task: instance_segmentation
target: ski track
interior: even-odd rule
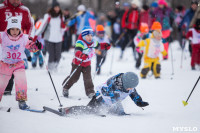
[[[166,62],[161,59],[161,79],[156,79],[149,73],[148,79],[140,79],[139,85],[136,88],[143,100],[149,102],[150,105],[142,110],[142,108],[136,106],[132,100],[128,97],[122,102],[126,113],[130,113],[130,116],[114,116],[108,115],[105,117],[90,115],[63,117],[58,116],[49,112],[41,113],[37,113],[19,110],[18,108],[18,104],[15,100],[15,89],[13,89],[11,96],[4,96],[0,105],[0,132],[3,133],[81,133],[123,133],[169,133],[173,132],[173,128],[180,127],[196,127],[198,132],[200,132],[200,108],[199,104],[200,100],[200,83],[198,83],[193,93],[188,102],[189,103],[185,108],[182,103],[182,100],[186,100],[196,81],[200,73],[200,71],[192,71],[190,65],[190,58],[188,50],[186,48],[182,68],[180,68],[181,64],[181,51],[178,42],[173,42],[172,45],[174,61],[174,75],[172,75],[171,54],[169,50],[169,58]],[[45,66],[41,70],[38,65],[37,68],[33,69],[29,61],[29,68],[26,72],[28,85],[28,99],[27,104],[33,109],[40,109],[44,106],[50,107],[56,109],[60,107],[54,90]],[[62,57],[57,72],[52,72],[51,74],[63,107],[78,105],[86,105],[90,101],[85,94],[82,75],[79,80],[69,91],[70,94],[68,100],[62,96],[62,83],[64,79],[71,72],[71,63],[73,56],[73,48],[68,52],[62,53]],[[120,49],[118,48],[112,48],[108,53],[106,60],[102,67],[102,75],[96,75],[93,81],[95,86],[97,86],[107,80],[110,76],[110,69],[112,54],[115,52],[112,70],[112,76],[121,72],[133,71],[139,75],[142,67],[139,70],[135,68],[135,62],[133,57],[132,48],[126,48],[123,59],[119,61]],[[96,59],[92,59],[92,76],[94,75]],[[11,111],[6,113],[6,110],[11,107]],[[48,55],[44,58],[47,62]]]

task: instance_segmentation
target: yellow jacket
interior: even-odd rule
[[[152,59],[155,60],[159,60],[159,53],[162,53],[164,57],[165,55],[166,57],[167,53],[164,49],[164,46],[161,39],[160,41],[156,40],[153,36],[150,38],[148,38],[144,40],[142,40],[138,43],[137,48],[138,46],[140,50],[141,49],[144,47],[144,60]]]

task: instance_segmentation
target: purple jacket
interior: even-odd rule
[[[155,21],[159,21],[160,22],[162,26],[162,30],[169,30],[171,27],[172,22],[175,17],[175,15],[171,8],[167,7],[165,7],[162,9],[158,7],[157,7],[153,13],[154,18],[155,16]]]

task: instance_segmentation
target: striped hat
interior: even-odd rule
[[[83,37],[90,34],[93,35],[94,35],[93,29],[89,26],[85,26],[82,30],[81,35],[82,33],[82,37]]]

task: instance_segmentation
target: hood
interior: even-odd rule
[[[23,33],[21,31],[20,33],[17,37],[13,37],[7,32],[7,28],[5,31],[7,36],[8,36],[10,40],[15,41],[19,40],[23,35]]]
[[[17,8],[15,7],[11,4],[10,4],[9,0],[5,0],[4,3],[5,5],[12,8]],[[21,2],[20,2],[19,6],[16,7],[19,7],[23,5]]]
[[[89,43],[84,40],[81,34],[78,36],[78,40],[84,41],[87,45],[88,47],[92,45],[93,43],[94,42]]]

